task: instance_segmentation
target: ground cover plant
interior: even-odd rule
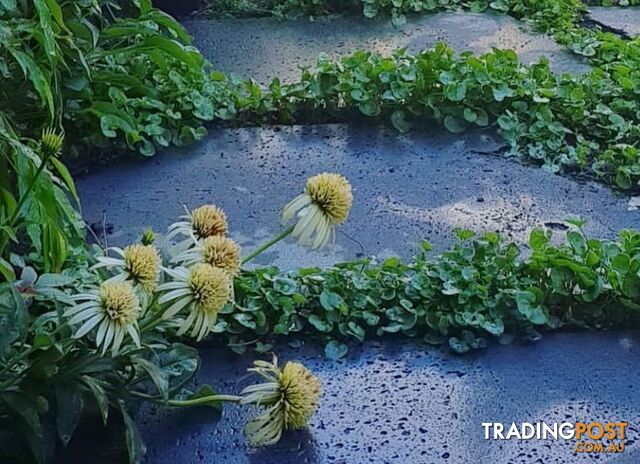
[[[292,235],[305,246],[319,247],[333,240],[335,228],[347,218],[352,198],[349,183],[336,173],[311,177],[303,193],[284,208],[283,220],[295,223],[241,260],[238,245],[228,238],[225,213],[209,204],[190,212],[160,238],[171,243],[165,250],[150,231],[129,248],[108,250],[88,246],[73,180],[64,162],[92,162],[132,152],[148,156],[167,146],[188,144],[205,136],[207,123],[241,125],[299,121],[314,110],[328,120],[365,116],[389,121],[400,131],[435,121],[454,133],[474,127],[496,127],[511,145],[513,153],[555,172],[582,172],[630,192],[640,189],[638,40],[580,27],[584,4],[571,0],[471,2],[366,2],[366,14],[389,13],[398,25],[408,11],[459,7],[499,10],[526,19],[593,63],[594,69],[584,76],[554,75],[545,60],[525,67],[513,52],[496,50],[480,56],[456,54],[444,44],[412,56],[401,50],[388,57],[360,51],[333,63],[323,57],[294,84],[274,80],[268,87],[217,72],[190,43],[190,37],[179,24],[144,0],[0,0],[0,291],[0,457],[49,461],[58,444],[67,445],[84,410],[93,411],[104,420],[124,419],[130,462],[139,462],[144,451],[129,409],[133,398],[176,407],[203,405],[218,408],[223,401],[266,407],[246,428],[250,443],[274,444],[285,429],[304,427],[318,404],[319,381],[300,364],[258,361],[252,370],[267,382],[233,395],[218,395],[209,385],[195,389],[192,380],[199,365],[197,349],[189,345],[208,336],[239,351],[249,348],[266,353],[278,337],[321,341],[329,358],[345,356],[348,341],[393,334],[447,344],[458,353],[485,346],[489,340],[536,339],[546,331],[568,328],[606,329],[637,326],[640,303],[640,237],[637,231],[622,231],[618,240],[590,239],[581,232],[582,221],[572,220],[564,245],[553,245],[548,230],[533,230],[527,252],[491,233],[478,236],[459,230],[456,245],[440,256],[430,257],[426,241],[417,257],[405,263],[395,258],[379,263],[366,259],[322,269],[283,271],[272,267],[247,270],[242,266],[274,243]],[[277,5],[305,12],[362,5],[357,2],[289,1]],[[292,395],[300,400],[289,410]]]
[[[186,96],[177,100],[185,105],[169,109],[167,104],[139,95],[131,83],[123,82],[122,90],[111,89],[107,99],[73,114],[80,127],[103,144],[108,142],[149,155],[170,143],[182,144],[198,139],[205,134],[204,124],[210,121],[234,126],[270,123],[292,123],[308,121],[310,113],[314,122],[341,121],[364,116],[390,122],[402,132],[435,121],[454,133],[476,127],[495,127],[511,145],[510,152],[553,172],[586,174],[618,188],[630,191],[639,190],[640,168],[637,150],[638,136],[638,98],[637,87],[638,41],[579,26],[585,5],[576,0],[534,2],[474,3],[476,9],[489,8],[502,10],[519,18],[530,20],[538,28],[553,35],[574,52],[588,58],[595,67],[589,74],[575,76],[554,74],[544,60],[528,66],[520,63],[514,52],[497,50],[480,56],[468,54],[457,55],[444,44],[412,56],[402,51],[386,57],[365,52],[358,52],[335,63],[320,56],[315,69],[303,72],[298,82],[283,83],[276,79],[265,89],[252,81],[205,70],[204,60],[194,58],[198,65],[186,74],[191,77],[166,91]],[[471,5],[464,3],[433,4],[434,9]],[[85,121],[86,114],[96,116]]]

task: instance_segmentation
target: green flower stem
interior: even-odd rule
[[[162,318],[162,315],[163,311],[158,311],[158,315],[154,318],[151,319],[144,324],[140,327],[139,332],[142,333],[154,328],[164,321]]]
[[[160,398],[140,392],[135,391],[131,391],[132,396],[159,403],[176,407],[185,407],[196,406],[210,403],[216,401],[239,402],[242,398],[241,396],[231,395],[212,395],[196,398],[189,400],[168,400],[166,401]]]
[[[290,235],[293,231],[295,226],[291,226],[272,239],[257,248],[247,256],[243,258],[242,263],[243,265],[247,263],[260,254],[275,244]]]
[[[181,407],[197,406],[198,405],[205,404],[216,401],[239,402],[243,397],[232,395],[209,395],[211,396],[206,396],[189,400],[169,400],[168,404],[172,406]]]

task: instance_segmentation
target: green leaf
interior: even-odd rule
[[[104,426],[108,425],[107,424],[109,409],[109,403],[108,399],[107,394],[103,386],[103,382],[90,376],[82,376],[82,380],[92,393],[102,419]]]
[[[526,291],[516,291],[516,300],[518,311],[531,322],[538,325],[547,323],[547,317],[546,313],[540,305],[542,293],[539,289],[532,288]]]
[[[333,292],[324,289],[320,296],[319,300],[321,305],[325,310],[330,311],[334,310],[339,308],[343,301],[341,296]]]
[[[399,110],[394,112],[391,116],[391,120],[392,124],[399,132],[404,133],[408,132],[411,128],[411,124],[406,121],[404,111]]]
[[[549,242],[550,238],[550,232],[546,231],[542,229],[533,229],[529,237],[529,247],[533,250],[540,250],[544,248]]]
[[[486,319],[482,325],[485,330],[493,335],[497,336],[503,334],[504,330],[504,324],[502,319],[496,319],[491,321]]]
[[[455,133],[460,133],[464,131],[467,127],[462,122],[453,116],[447,115],[444,120],[444,125],[446,129],[450,132]]]
[[[365,17],[369,18],[373,18],[378,15],[378,10],[374,3],[365,3],[363,9],[363,13]]]
[[[7,49],[19,64],[26,78],[30,80],[38,94],[39,94],[43,104],[49,111],[50,117],[53,118],[55,109],[53,94],[48,80],[40,66],[28,55],[20,50],[8,46]]]
[[[457,337],[450,337],[449,340],[449,345],[451,349],[455,352],[459,354],[463,354],[469,352],[471,349],[470,345],[466,341],[461,339]]]
[[[78,388],[78,384],[74,383],[57,384],[55,391],[56,393],[56,426],[61,442],[66,446],[72,437],[78,422],[82,414],[84,405],[82,391]]]
[[[0,12],[3,9],[9,13],[11,13],[15,12],[16,8],[16,0],[0,0]]]
[[[46,349],[54,345],[55,341],[49,334],[45,333],[39,333],[34,336],[33,343],[34,348],[42,349]]]
[[[315,314],[311,314],[308,319],[308,322],[312,325],[319,331],[323,332],[327,332],[331,331],[332,327],[332,325]]]
[[[275,290],[284,295],[292,295],[297,292],[297,283],[292,279],[283,277],[279,277],[273,280],[274,291]]]
[[[626,190],[631,188],[632,186],[632,181],[630,175],[623,169],[619,169],[617,172],[615,179],[616,184],[621,188]]]
[[[583,235],[579,232],[573,230],[567,232],[567,238],[571,246],[576,253],[581,256],[585,254],[587,250],[587,246],[586,241]]]
[[[169,382],[166,373],[157,365],[143,358],[137,357],[133,359],[134,364],[146,372],[156,387],[159,395],[165,400],[167,400],[169,395]]]
[[[39,276],[36,283],[36,287],[60,287],[65,286],[70,284],[74,281],[73,277],[65,275],[59,274],[46,273]]]
[[[174,392],[180,388],[195,376],[200,365],[200,357],[197,349],[180,343],[173,343],[170,349],[157,352],[154,360],[156,364],[162,371],[168,382],[168,389],[170,393]]]
[[[120,404],[120,408],[126,428],[125,435],[129,460],[129,464],[140,464],[146,452],[146,448],[139,433],[136,423],[131,417],[122,402]]]
[[[478,117],[477,113],[473,110],[469,108],[465,108],[463,114],[465,120],[470,123],[474,123],[477,119]]]
[[[399,14],[394,11],[392,15],[392,24],[396,27],[401,27],[405,25],[406,23],[406,16],[402,14]]]
[[[336,340],[332,340],[326,344],[324,352],[326,357],[330,359],[335,360],[339,359],[345,356],[348,351],[348,347],[344,344],[340,343]]]
[[[9,282],[13,282],[16,280],[16,276],[12,265],[4,259],[5,258],[0,257],[0,274]]]

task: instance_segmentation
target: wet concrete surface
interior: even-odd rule
[[[530,230],[544,225],[560,230],[555,234],[561,238],[562,221],[570,214],[588,218],[586,232],[598,237],[614,237],[622,228],[640,228],[640,212],[628,209],[629,199],[596,182],[583,182],[549,173],[535,166],[527,166],[516,160],[485,154],[502,147],[498,137],[487,131],[476,131],[454,136],[441,130],[419,130],[404,136],[388,128],[351,125],[324,125],[215,130],[204,142],[185,150],[171,149],[153,158],[124,163],[77,180],[85,219],[90,223],[108,223],[108,245],[124,245],[135,240],[148,225],[161,233],[184,212],[183,204],[191,208],[210,202],[223,206],[229,217],[231,234],[246,252],[281,231],[279,212],[286,203],[303,191],[306,178],[322,171],[340,172],[351,181],[354,191],[354,203],[349,219],[339,230],[335,246],[320,252],[311,252],[288,241],[282,242],[255,261],[260,264],[275,264],[285,268],[320,265],[371,255],[383,258],[393,254],[408,257],[416,252],[420,240],[429,240],[438,252],[449,246],[456,228],[468,228],[478,231],[497,231],[520,243],[526,243]]]
[[[574,441],[501,441],[485,440],[481,423],[486,422],[516,423],[525,422],[626,421],[630,422],[626,451],[613,459],[603,455],[596,462],[640,463],[640,397],[636,394],[640,379],[640,334],[592,334],[588,336],[577,334],[553,335],[532,346],[490,347],[489,351],[461,357],[412,342],[369,342],[353,349],[345,360],[327,361],[319,349],[278,347],[279,358],[300,360],[319,376],[323,385],[322,405],[307,431],[289,434],[276,448],[256,451],[246,448],[242,426],[254,411],[226,405],[219,423],[197,420],[198,412],[146,410],[140,417],[142,435],[148,446],[147,463],[285,464],[304,463],[416,463],[541,463],[594,462],[590,457],[573,453]],[[232,360],[234,356],[217,350],[204,351],[201,381],[212,384],[219,391],[236,393],[245,386],[256,382],[255,378],[243,378],[251,359]]]
[[[590,16],[595,20],[607,26],[624,32],[630,36],[636,36],[640,35],[640,7],[595,7],[589,7]]]
[[[526,24],[508,16],[490,13],[445,12],[412,18],[403,28],[394,28],[388,19],[363,21],[360,17],[337,17],[321,18],[313,22],[306,20],[282,21],[272,18],[213,20],[193,19],[184,21],[184,25],[193,36],[195,44],[216,69],[252,78],[265,85],[277,76],[282,81],[295,81],[300,77],[300,66],[314,67],[318,54],[325,53],[334,60],[363,48],[388,55],[397,48],[406,47],[411,54],[430,48],[442,40],[458,52],[469,50],[478,53],[490,51],[493,47],[515,50],[523,62],[530,63],[544,56],[548,57],[554,70],[560,72],[586,72],[589,68],[584,60],[566,51],[551,38],[531,31]]]
[[[247,447],[242,428],[254,410],[226,404],[220,417],[208,409],[172,410],[145,406],[138,415],[138,422],[148,450],[144,462],[148,464],[311,464],[328,463],[351,464],[428,464],[432,463],[477,464],[513,464],[587,462],[604,462],[616,464],[637,464],[640,460],[640,396],[636,393],[640,380],[640,333],[582,334],[567,333],[547,336],[534,345],[490,346],[486,351],[460,356],[411,341],[387,340],[383,342],[372,341],[351,349],[347,357],[339,361],[327,361],[319,348],[308,346],[295,349],[284,345],[275,347],[282,362],[292,359],[301,361],[321,379],[323,390],[320,408],[305,431],[287,433],[279,444],[272,448],[255,450]],[[548,423],[625,421],[629,422],[624,452],[619,455],[574,453],[576,440],[485,440],[482,422],[517,423],[542,421]],[[257,380],[244,372],[253,360],[250,356],[239,357],[221,349],[201,348],[203,366],[197,382],[211,384],[219,392],[234,394]],[[113,452],[82,453],[77,444],[65,463],[81,464],[99,462],[106,464],[121,462]]]

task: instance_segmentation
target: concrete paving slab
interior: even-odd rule
[[[349,219],[339,230],[335,247],[319,252],[310,252],[286,240],[255,260],[261,264],[273,263],[285,268],[317,265],[322,266],[367,255],[383,257],[394,254],[406,257],[415,253],[419,240],[428,239],[438,251],[450,246],[454,228],[468,228],[478,231],[497,231],[523,244],[532,228],[545,225],[562,230],[562,220],[571,214],[588,218],[587,232],[599,237],[615,236],[622,228],[640,228],[640,212],[629,209],[629,199],[596,182],[582,182],[548,173],[534,166],[523,165],[519,161],[486,154],[500,147],[499,138],[486,130],[455,135],[436,129],[417,130],[403,137],[391,129],[361,125],[320,125],[216,130],[202,143],[182,150],[170,149],[156,157],[124,163],[77,180],[85,219],[90,223],[101,223],[104,216],[113,232],[108,236],[110,245],[124,245],[136,239],[148,225],[160,233],[183,212],[183,203],[192,208],[207,202],[218,204],[226,210],[230,220],[231,235],[248,251],[280,231],[279,212],[284,205],[302,191],[307,177],[323,171],[339,172],[349,178],[354,188],[354,205]]]
[[[325,464],[415,464],[449,463],[454,464],[512,464],[594,462],[633,464],[640,462],[640,397],[637,393],[640,375],[637,365],[640,358],[640,333],[599,334],[561,334],[549,335],[534,345],[492,346],[485,352],[461,356],[409,341],[387,340],[383,343],[374,341],[352,349],[345,359],[331,362],[323,358],[320,349],[310,346],[294,349],[284,345],[276,347],[281,360],[299,359],[321,379],[323,386],[321,405],[307,430],[285,434],[283,440],[273,448],[254,450],[247,447],[241,428],[254,411],[226,405],[220,417],[204,409],[172,410],[145,406],[137,416],[147,449],[146,464]],[[619,454],[579,454],[574,452],[576,440],[485,440],[482,422],[517,423],[543,423],[625,421],[629,423],[624,452]],[[245,370],[252,362],[249,356],[239,357],[217,348],[201,348],[203,363],[198,382],[211,384],[218,391],[232,394],[255,382],[256,378],[247,378]],[[78,464],[123,462],[122,452],[108,446],[93,447],[91,453],[84,453],[89,443],[72,442],[72,448],[61,462]]]
[[[630,36],[636,36],[640,35],[640,7],[598,7],[594,6],[589,8],[589,15],[595,20],[604,25],[617,30],[623,31]]]
[[[388,20],[364,20],[358,17],[336,17],[322,18],[312,22],[306,20],[282,21],[272,18],[260,18],[236,20],[185,20],[184,25],[194,37],[194,43],[217,69],[253,78],[264,85],[277,76],[283,81],[294,81],[300,77],[299,66],[315,66],[317,55],[324,52],[334,59],[362,49],[388,54],[397,48],[406,47],[412,54],[433,47],[437,42],[444,41],[458,52],[470,50],[477,53],[490,51],[494,47],[515,50],[522,61],[528,63],[538,60],[543,55],[550,59],[553,69],[559,72],[585,73],[589,68],[584,60],[566,51],[551,38],[531,31],[526,24],[507,16],[489,13],[479,14],[467,12],[446,12],[413,18],[402,28],[394,28]]]
[[[227,405],[219,422],[213,425],[196,412],[146,410],[140,415],[142,435],[148,444],[146,463],[190,464],[196,462],[216,464],[382,463],[501,463],[556,463],[581,462],[636,463],[640,461],[640,397],[636,393],[640,372],[636,367],[640,356],[640,333],[630,334],[563,334],[550,336],[533,346],[489,347],[490,351],[462,357],[411,342],[388,341],[368,343],[352,350],[345,360],[328,362],[314,346],[296,349],[278,346],[280,360],[299,359],[320,377],[323,385],[322,405],[307,431],[289,434],[276,448],[256,451],[246,447],[241,427],[254,412]],[[575,440],[492,441],[484,439],[482,422],[545,422],[608,421],[629,421],[628,441],[624,453],[617,456],[574,454]],[[205,350],[200,380],[214,385],[217,390],[236,392],[257,380],[244,378],[251,359],[237,357],[216,349]]]

